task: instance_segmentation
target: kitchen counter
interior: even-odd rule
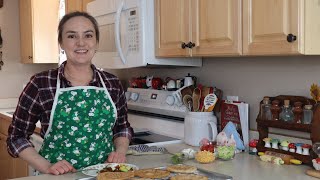
[[[188,160],[184,164],[193,165],[203,169],[215,172],[232,176],[236,180],[253,180],[257,179],[261,180],[280,179],[288,179],[292,180],[297,179],[311,180],[315,178],[305,175],[305,170],[312,168],[305,165],[276,165],[269,163],[261,161],[258,156],[250,155],[247,153],[241,153],[236,155],[234,159],[229,161],[225,161],[217,160],[212,163],[208,164],[200,164],[193,160]],[[170,165],[170,160],[171,154],[165,154],[161,155],[156,155],[134,156],[131,155],[127,157],[128,163],[134,164],[141,168],[158,167]],[[76,173],[72,173],[58,176],[48,175],[42,175],[34,177],[19,178],[19,180],[40,180],[44,179],[49,180],[68,180],[80,178],[87,177],[80,172]],[[183,143],[177,144],[169,144],[165,146],[170,153],[178,152],[185,148],[189,148],[191,147]]]

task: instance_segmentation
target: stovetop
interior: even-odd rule
[[[143,144],[160,143],[171,142],[176,141],[180,141],[179,139],[163,135],[149,131],[145,129],[134,129],[134,136],[130,145]]]

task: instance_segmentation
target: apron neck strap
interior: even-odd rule
[[[106,86],[99,72],[98,71],[98,75],[101,83],[104,88],[106,89]],[[58,72],[57,81],[57,85],[56,83],[57,90],[60,89],[60,77]]]

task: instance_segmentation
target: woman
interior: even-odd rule
[[[48,173],[56,175],[73,172],[77,169],[96,164],[106,162],[125,162],[125,157],[133,132],[127,119],[127,107],[123,88],[118,78],[113,75],[103,71],[98,70],[91,62],[94,55],[98,47],[99,37],[99,32],[96,20],[91,16],[84,12],[74,12],[64,16],[60,22],[58,29],[58,40],[61,47],[65,52],[67,56],[67,61],[62,64],[59,68],[46,71],[34,75],[20,96],[16,110],[13,116],[13,120],[9,130],[9,135],[7,140],[8,148],[8,152],[14,157],[20,157],[41,173]],[[45,139],[39,153],[35,150],[29,139],[35,128],[39,119],[42,127],[41,136]]]

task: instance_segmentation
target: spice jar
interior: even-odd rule
[[[279,105],[279,100],[274,100],[273,99],[271,108],[272,116],[272,120],[279,120],[279,114],[281,110],[281,109]]]
[[[305,124],[310,124],[313,118],[313,114],[312,105],[305,105],[304,108],[303,112],[303,116],[302,123]]]
[[[269,97],[264,97],[263,102],[261,105],[261,111],[260,115],[261,114],[260,118],[263,120],[272,120],[271,105],[269,99]]]
[[[290,105],[290,100],[284,100],[284,104],[282,110],[280,114],[280,120],[284,121],[285,122],[293,122],[294,120],[294,115],[292,109]]]
[[[302,103],[300,102],[296,102],[295,101],[293,110],[294,116],[294,122],[297,123],[301,123],[302,119],[302,112],[303,114]]]

